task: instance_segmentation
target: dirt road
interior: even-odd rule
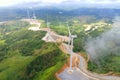
[[[73,53],[73,66],[74,64],[73,69],[73,73],[69,74],[71,73],[68,73],[68,69],[69,69],[68,67],[62,72],[57,75],[61,80],[120,80],[120,77],[114,76],[110,76],[102,75],[94,73],[91,72],[87,70],[87,63],[84,58],[80,55],[76,53]],[[53,31],[51,31],[50,36],[50,38],[48,33],[47,32],[44,38],[43,39],[47,42],[51,41],[52,42],[63,42],[67,41],[65,42],[69,41],[69,38],[66,36],[59,35]],[[60,49],[64,52],[68,54],[70,53],[70,46],[66,45],[68,44],[62,43]],[[48,31],[49,29],[47,28],[41,28],[40,30],[49,32]],[[36,25],[40,24],[42,23],[38,23],[37,21]],[[53,40],[50,39],[52,38]],[[28,21],[30,21],[29,19]]]
[[[75,57],[79,59],[74,60],[73,59],[74,63],[80,62],[79,63],[78,65],[73,67],[73,71],[74,69],[73,73],[69,74],[68,71],[69,68],[67,68],[57,76],[59,76],[60,79],[61,77],[61,80],[120,80],[120,77],[116,76],[112,76],[102,75],[94,73],[91,72],[87,70],[87,61],[80,55],[76,53],[73,53],[73,57],[76,56],[78,57]],[[61,50],[67,53],[68,55],[70,53],[69,46],[66,44],[62,44],[62,46]]]

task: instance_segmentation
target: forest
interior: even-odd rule
[[[0,80],[33,80],[35,77],[35,80],[37,80],[37,78],[42,76],[41,80],[48,80],[48,78],[52,80],[56,79],[55,78],[54,75],[57,70],[64,64],[65,60],[63,52],[58,48],[58,44],[50,43],[46,43],[40,39],[45,35],[46,32],[42,31],[39,31],[35,32],[27,30],[28,26],[31,26],[26,22],[17,21],[13,21],[11,22],[7,24],[7,23],[2,24],[0,29],[1,29],[0,47]],[[52,74],[48,75],[49,76],[44,78],[46,79],[43,79],[46,73],[47,73],[47,69],[51,71]],[[15,24],[18,23],[22,24],[22,26],[19,26]],[[13,26],[13,29],[11,29],[11,26]],[[40,74],[43,73],[44,71],[44,74]],[[41,75],[38,75],[39,74]]]
[[[0,23],[0,80],[49,80],[56,80],[54,74],[65,64],[66,60],[65,55],[59,48],[60,42],[59,44],[55,43],[47,43],[42,40],[43,36],[45,36],[46,32],[42,31],[38,31],[34,32],[27,29],[32,26],[28,23],[29,22],[19,20],[19,19],[26,18],[28,17],[26,11],[26,9],[14,10],[12,9],[10,14],[8,15],[12,14],[13,15],[6,18],[5,18],[8,14],[3,11],[0,12],[1,14],[0,15],[3,15],[3,13],[6,13],[0,18],[0,21],[3,21],[3,23]],[[41,25],[42,28],[46,28],[46,22],[49,21],[50,23],[50,28],[58,34],[68,36],[68,30],[67,25],[69,26],[72,34],[76,34],[78,36],[77,37],[74,41],[74,52],[78,53],[80,52],[84,53],[85,56],[90,55],[91,58],[92,56],[92,55],[90,51],[89,52],[89,48],[94,46],[94,50],[97,51],[99,50],[98,55],[97,57],[92,59],[92,57],[88,62],[88,70],[98,73],[102,74],[103,73],[107,73],[111,72],[114,74],[120,74],[120,54],[119,56],[120,43],[116,41],[120,41],[119,36],[116,40],[115,35],[119,35],[119,29],[112,35],[110,36],[114,36],[112,40],[113,41],[106,39],[106,43],[107,42],[105,45],[109,48],[102,49],[100,43],[95,41],[99,41],[103,40],[103,36],[104,32],[107,36],[107,32],[111,31],[111,30],[114,26],[114,17],[116,12],[117,13],[119,13],[119,9],[109,9],[110,14],[102,13],[107,9],[99,9],[101,10],[95,9],[79,9],[68,11],[60,10],[53,8],[55,9],[35,9],[35,12],[38,19],[43,21]],[[33,12],[34,11],[30,10],[31,18]],[[86,31],[89,25],[90,26],[92,27],[90,29]],[[114,10],[115,13],[110,13]],[[100,54],[105,54],[105,56],[103,55],[99,55]],[[108,38],[110,37],[106,36],[104,37]],[[91,47],[90,44],[94,44]],[[95,42],[90,42],[93,41]],[[50,73],[52,74],[47,74]]]

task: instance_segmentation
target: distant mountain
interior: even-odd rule
[[[104,0],[97,1],[97,0],[90,1],[90,0],[89,1],[85,0],[81,1],[82,0],[63,0],[63,1],[59,3],[55,3],[55,1],[53,2],[52,0],[52,2],[40,0],[38,1],[39,0],[35,1],[30,1],[26,2],[26,1],[19,3],[15,5],[13,5],[13,9],[15,7],[20,8],[33,7],[34,8],[39,7],[40,8],[51,7],[55,7],[59,9],[70,10],[82,8],[105,8],[116,9],[120,9],[120,4],[119,6],[120,3],[115,0],[116,1],[110,0],[111,1],[107,3],[105,2],[104,1]]]
[[[50,16],[47,18],[56,18],[56,16],[59,17],[67,17],[65,18],[69,17],[73,17],[77,16],[86,15],[95,16],[97,18],[106,18],[111,19],[115,17],[115,16],[119,16],[120,14],[120,9],[104,9],[100,8],[102,9],[92,8],[82,8],[71,10],[64,10],[53,7],[38,8],[37,6],[37,8],[29,9],[29,13],[32,18],[33,13],[34,11],[37,17],[37,18],[44,19],[44,20],[48,17],[46,16]],[[12,8],[8,9],[0,9],[0,21],[11,20],[15,19],[28,18],[27,12],[27,8],[20,8],[14,9],[16,8],[11,9]]]

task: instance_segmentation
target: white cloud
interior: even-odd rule
[[[120,0],[0,0],[0,6],[9,6],[21,3],[30,2],[36,2],[40,3],[38,2],[45,4],[51,4],[58,3],[56,4],[63,3],[64,5],[64,2],[73,3],[79,3],[80,4],[85,3],[89,4],[87,3],[92,4],[116,4],[120,3]]]
[[[49,2],[49,4],[52,3],[60,3],[64,1],[67,1],[65,0],[0,0],[0,6],[9,6],[21,3],[28,2],[40,2],[48,4]]]
[[[97,3],[109,4],[114,3],[120,3],[120,0],[85,0],[86,2]]]
[[[60,3],[65,1],[67,0],[42,0],[42,2],[47,3]]]

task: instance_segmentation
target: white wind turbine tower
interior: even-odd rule
[[[68,44],[70,47],[71,38],[70,40],[71,36],[70,38],[71,34],[70,29],[68,23],[67,24],[69,35],[69,39]]]
[[[33,19],[36,20],[37,18],[34,11],[33,12]]]
[[[59,24],[61,28],[61,18],[59,17]],[[59,16],[61,16],[61,14],[64,12],[59,12]]]
[[[69,40],[68,44],[70,48],[69,51],[70,49],[70,64],[68,72],[73,72],[72,66],[72,62],[73,52],[73,42],[74,38],[77,38],[77,35],[72,35],[70,31],[70,29],[68,23],[67,23],[69,35]]]
[[[34,24],[37,24],[37,18],[34,11],[33,12],[33,19],[32,19]],[[38,25],[39,27],[39,22]]]
[[[36,21],[36,16],[34,12],[33,14],[33,19],[35,19]]]
[[[37,25],[39,28],[41,24],[38,22],[35,12],[31,6],[31,8],[33,13],[32,16],[33,14],[32,20],[33,24],[37,24]]]
[[[56,41],[52,38],[51,34],[50,25],[50,21],[49,23],[47,19],[47,29],[48,27],[47,35],[48,33],[47,39],[48,43],[50,41],[54,42]]]
[[[37,18],[34,11],[32,7],[31,6],[32,12],[32,20],[34,23],[38,20],[36,20]]]
[[[47,21],[47,23],[48,33],[50,36],[50,22]]]
[[[29,20],[30,18],[29,7],[28,9],[27,7],[27,16]]]

